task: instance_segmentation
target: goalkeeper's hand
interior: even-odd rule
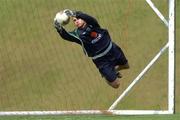
[[[64,13],[66,13],[67,16],[71,17],[75,17],[76,16],[74,11],[67,9],[66,10],[65,8]]]
[[[62,25],[60,25],[57,21],[56,19],[54,22],[54,27],[59,31],[63,30],[62,29]]]
[[[67,16],[72,17],[80,18],[80,17],[82,13],[81,11],[74,11],[67,9],[66,9],[62,12],[66,13]]]

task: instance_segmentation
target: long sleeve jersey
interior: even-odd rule
[[[106,29],[102,29],[95,18],[84,13],[80,12],[77,13],[76,17],[82,19],[87,23],[85,27],[83,28],[77,28],[70,32],[67,32],[62,26],[62,29],[57,31],[62,38],[66,40],[80,44],[82,46],[84,53],[93,59],[95,59],[103,56],[108,52],[109,52],[112,47],[112,44],[110,36],[107,30]]]

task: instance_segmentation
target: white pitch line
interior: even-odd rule
[[[165,24],[167,28],[168,26],[168,22],[167,21],[161,13],[155,6],[152,2],[151,0],[146,0],[146,1],[154,11]]]

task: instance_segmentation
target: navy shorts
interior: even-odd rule
[[[99,70],[99,71],[103,77],[105,77],[106,80],[110,82],[114,82],[112,81],[116,80],[117,76],[117,71],[116,73],[115,66],[118,65],[124,65],[128,62],[123,52],[120,47],[113,43],[113,47],[111,49],[105,56],[98,58],[94,60],[93,61],[96,66]]]

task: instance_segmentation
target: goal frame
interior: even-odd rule
[[[168,0],[169,4],[168,12],[169,15],[168,22],[155,6],[151,0],[146,0],[146,1],[153,10],[164,23],[167,26],[168,30],[168,41],[166,45],[162,48],[161,49],[157,54],[150,62],[125,90],[109,108],[110,109],[104,110],[82,110],[62,111],[4,111],[0,112],[0,116],[13,115],[76,115],[91,114],[93,115],[98,114],[117,115],[144,115],[163,114],[174,114],[175,112],[175,4],[176,0]],[[135,84],[140,81],[142,77],[149,69],[158,59],[165,51],[167,48],[168,50],[168,109],[166,110],[115,110],[115,108],[119,102],[123,99],[125,95],[127,95],[129,91],[133,88]]]

